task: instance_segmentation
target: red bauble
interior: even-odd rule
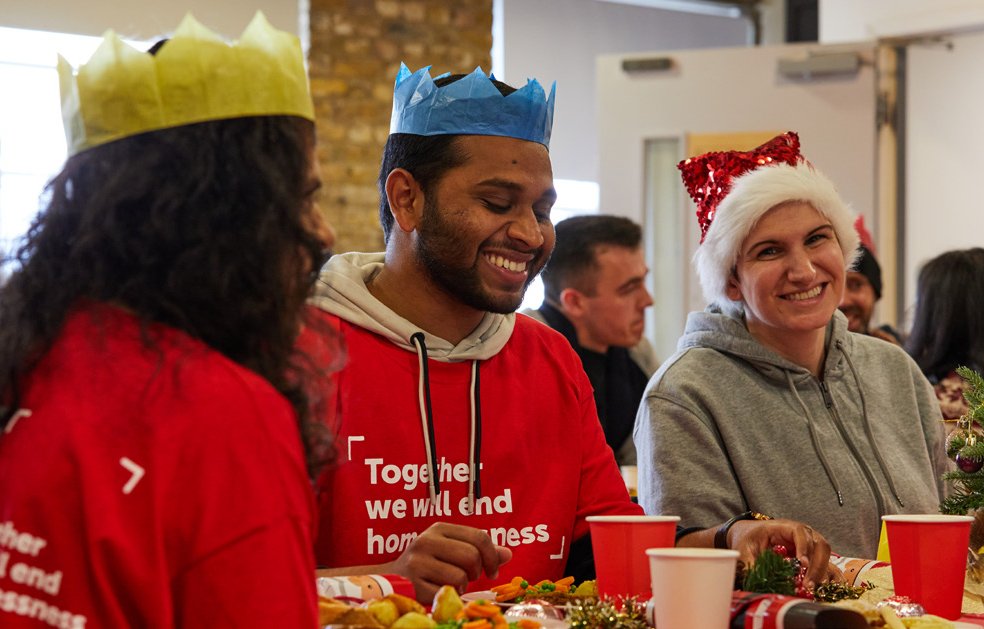
[[[961,471],[970,474],[980,471],[983,466],[984,468],[984,459],[973,457],[965,457],[958,453],[955,460],[958,467]]]

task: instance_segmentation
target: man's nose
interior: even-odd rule
[[[507,232],[509,237],[523,242],[531,248],[537,248],[543,245],[545,241],[540,222],[537,217],[534,211],[531,209],[521,211],[509,224]]]

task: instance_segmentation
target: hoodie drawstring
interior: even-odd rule
[[[856,369],[848,353],[844,351],[842,343],[839,339],[835,344],[845,358],[854,378],[859,391],[863,420],[863,425],[867,438],[882,472],[888,483],[894,497],[901,507],[906,507],[895,486],[891,475],[888,470],[873,435],[869,417],[867,411],[866,402],[863,387]]]
[[[789,371],[785,371],[786,380],[789,388],[799,403],[807,418],[811,440],[814,449],[836,494],[839,506],[844,506],[843,495],[832,469],[826,458],[817,436],[813,417],[808,408],[799,394],[793,382]]]
[[[481,497],[480,473],[481,421],[480,389],[479,372],[479,362],[475,359],[472,363],[472,376],[470,390],[471,409],[470,418],[471,422],[470,429],[469,467],[471,483],[469,483],[469,513],[474,514],[475,500]]]
[[[430,391],[427,351],[423,332],[417,332],[409,338],[417,351],[419,368],[418,387],[418,399],[428,474],[428,483],[430,499],[433,504],[437,503],[440,490],[439,472],[437,462],[436,441]],[[481,497],[480,472],[481,420],[479,360],[472,361],[470,393],[469,483],[468,498],[468,513],[474,513],[476,500]]]
[[[417,349],[419,367],[418,388],[418,401],[424,438],[424,446],[428,469],[428,483],[431,502],[436,503],[438,494],[440,490],[437,474],[437,466],[436,449],[429,381],[426,347],[423,333],[417,332],[409,338]]]

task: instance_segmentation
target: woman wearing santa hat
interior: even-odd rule
[[[875,557],[882,514],[905,512],[937,512],[942,488],[940,477],[946,464],[939,410],[931,387],[915,364],[902,349],[871,337],[848,332],[846,319],[838,310],[848,270],[859,246],[852,213],[829,180],[802,157],[796,133],[785,133],[753,151],[708,153],[679,164],[687,189],[696,202],[703,237],[694,261],[709,308],[690,314],[677,351],[650,380],[633,434],[639,451],[640,501],[649,513],[675,514],[697,525],[751,517],[751,511],[803,521],[823,531],[835,552],[856,557]]]

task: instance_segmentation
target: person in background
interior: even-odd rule
[[[518,575],[534,581],[564,577],[573,544],[589,538],[586,515],[641,514],[639,506],[631,502],[597,418],[590,383],[570,343],[548,327],[515,313],[527,287],[548,260],[556,239],[549,214],[556,198],[548,149],[555,101],[534,80],[517,90],[476,70],[468,75],[444,75],[432,80],[428,67],[412,73],[403,65],[396,79],[391,130],[379,171],[380,213],[386,252],[337,254],[323,267],[312,305],[324,310],[328,324],[342,332],[349,360],[339,374],[333,414],[337,420],[340,457],[319,479],[321,525],[315,552],[325,575],[384,573],[404,575],[413,582],[419,601],[430,601],[441,584],[479,591]],[[733,520],[720,529],[679,531],[680,545],[709,545],[716,534],[749,561],[774,543],[786,543],[809,567],[807,581],[825,577],[829,549],[823,537],[797,522]]]
[[[542,276],[545,289],[545,298],[541,308],[522,312],[545,323],[562,334],[571,344],[578,356],[593,388],[595,403],[608,445],[613,449],[619,466],[637,464],[632,435],[636,415],[646,384],[659,365],[652,345],[643,337],[645,310],[654,302],[644,283],[648,271],[643,254],[641,228],[628,218],[606,215],[589,215],[570,218],[556,224],[556,245]]]
[[[959,366],[966,366],[980,373],[984,370],[984,263],[984,248],[977,247],[969,249],[948,251],[926,262],[919,272],[916,288],[916,300],[913,322],[905,347],[934,386],[945,419],[957,419],[967,412],[968,406],[962,394],[968,385],[954,370]]]
[[[298,38],[272,28],[259,13],[233,47],[188,17],[155,56],[132,49],[110,32],[89,62],[76,71],[61,61],[62,108],[71,156],[47,186],[44,206],[17,254],[17,268],[0,290],[0,587],[0,626],[141,627],[318,626],[313,555],[313,495],[309,478],[330,456],[331,441],[310,406],[324,375],[294,349],[307,296],[332,234],[313,200],[320,183],[314,153],[314,115]],[[245,91],[244,76],[264,76],[264,89]]]
[[[844,292],[839,308],[848,319],[848,329],[852,332],[867,334],[900,345],[901,338],[898,332],[887,324],[871,328],[870,323],[875,305],[882,295],[882,278],[880,266],[875,256],[875,251],[871,237],[864,224],[863,217],[859,216],[854,224],[860,239],[858,255],[853,267],[847,273]]]
[[[823,529],[834,550],[844,556],[876,557],[881,515],[900,512],[931,513],[939,509],[941,476],[947,465],[939,409],[930,386],[913,360],[899,347],[865,335],[848,334],[846,317],[837,309],[858,242],[853,215],[829,181],[800,155],[798,136],[790,131],[751,151],[709,153],[680,163],[684,183],[697,204],[702,240],[694,259],[708,308],[690,315],[676,354],[664,362],[647,389],[634,434],[639,458],[639,502],[651,513],[675,513],[691,524],[707,526],[732,514],[751,510],[796,520]]]

